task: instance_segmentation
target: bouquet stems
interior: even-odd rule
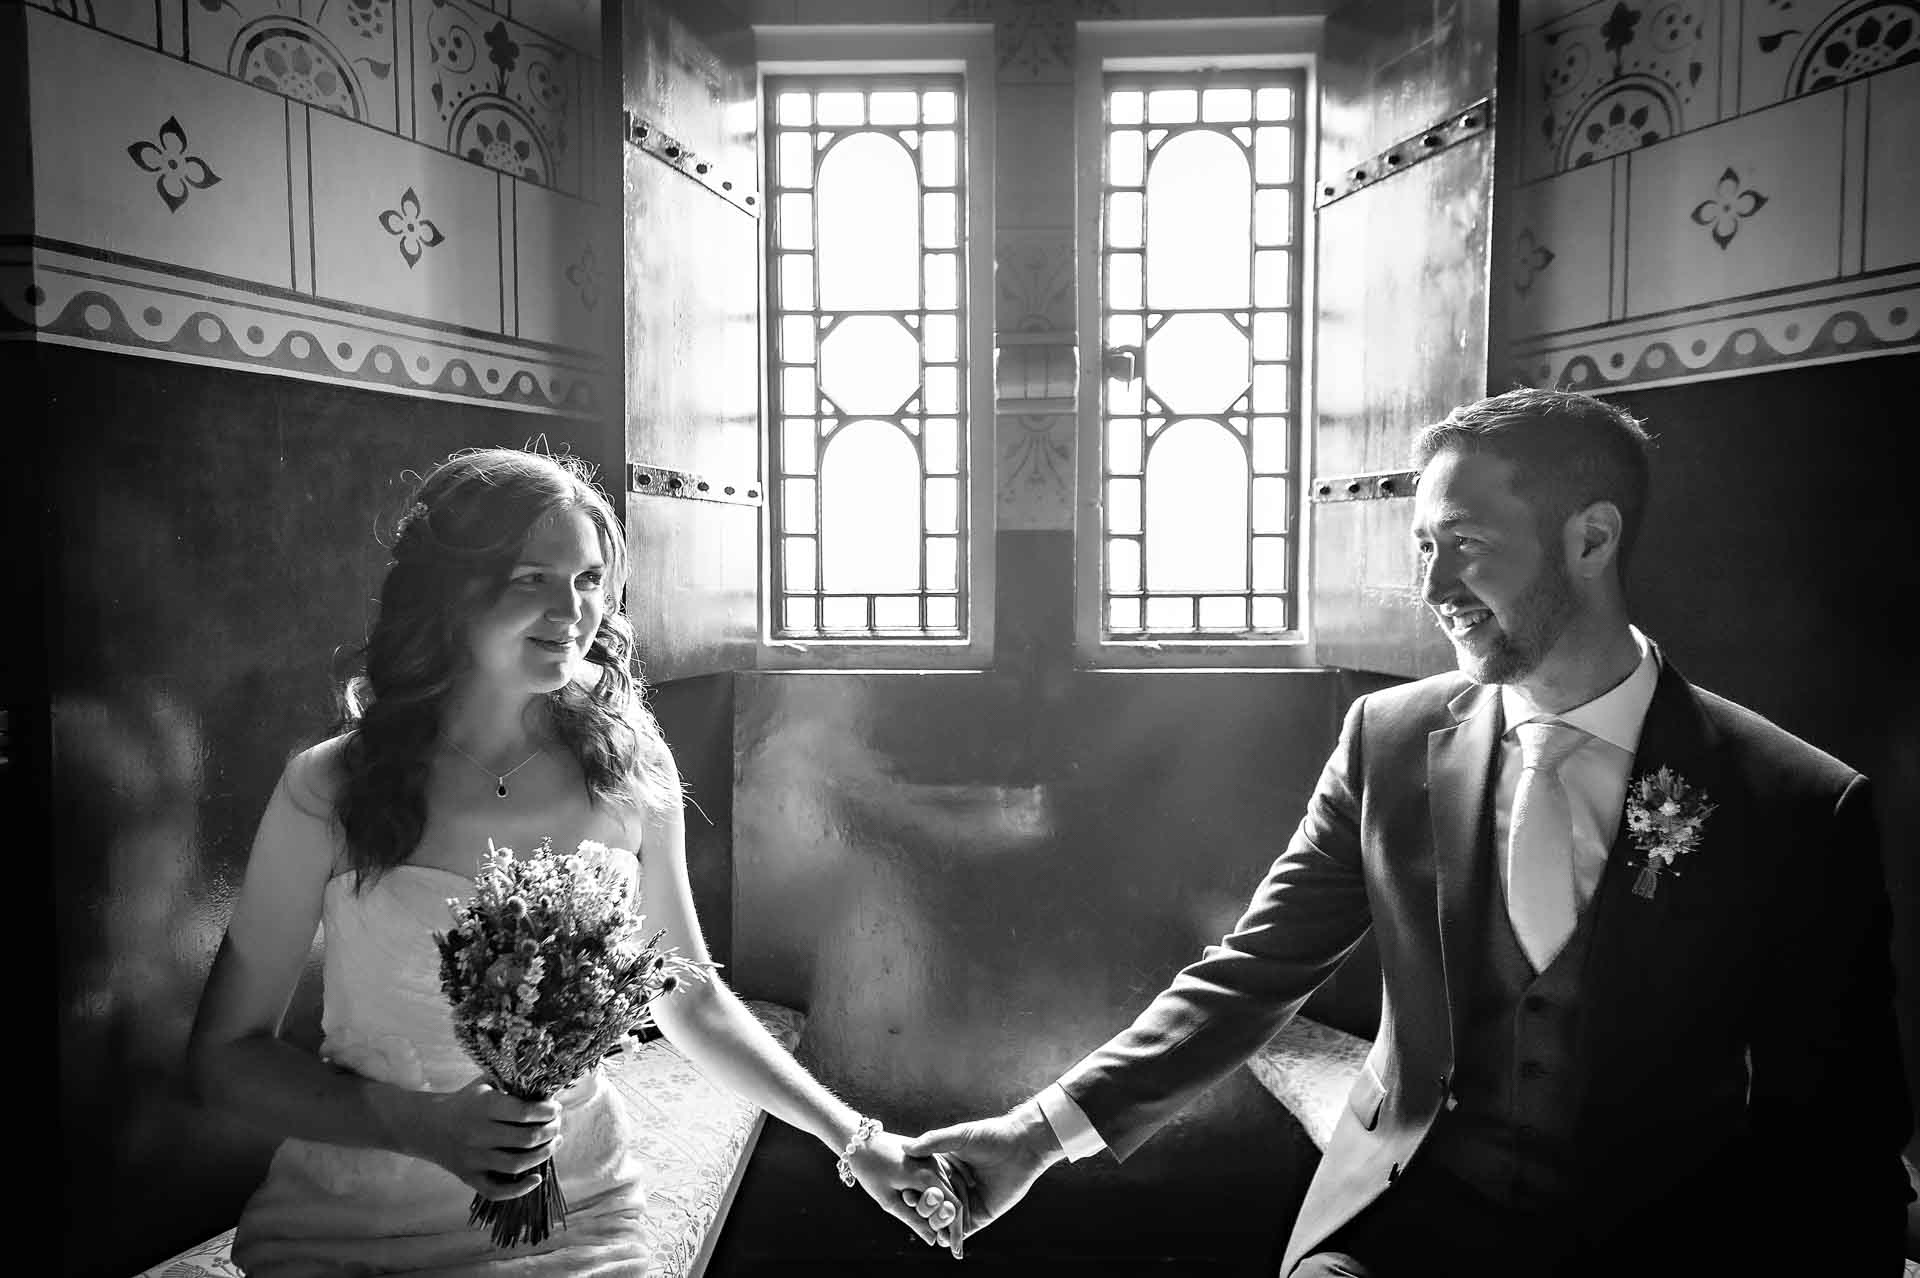
[[[536,1169],[542,1175],[539,1185],[529,1192],[507,1200],[492,1200],[476,1193],[470,1208],[469,1225],[489,1225],[492,1241],[500,1248],[540,1244],[550,1236],[555,1226],[565,1227],[566,1203],[553,1160],[549,1158]]]
[[[549,1157],[534,1169],[542,1178],[535,1188],[511,1199],[495,1200],[476,1194],[470,1206],[469,1225],[489,1225],[492,1239],[497,1248],[510,1248],[523,1244],[538,1245],[550,1237],[555,1227],[565,1228],[566,1203],[553,1159]],[[534,1089],[512,1086],[495,1076],[494,1086],[521,1100],[539,1102],[552,1098]]]

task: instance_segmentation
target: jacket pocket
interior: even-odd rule
[[[1366,1131],[1374,1131],[1388,1091],[1379,1079],[1370,1061],[1365,1063],[1349,1094],[1348,1105],[1354,1116]]]

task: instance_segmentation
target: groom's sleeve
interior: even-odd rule
[[[1234,929],[1178,975],[1132,1025],[1070,1069],[1057,1084],[1117,1158],[1124,1159],[1179,1110],[1239,1066],[1283,1026],[1365,935],[1372,921],[1361,860],[1360,779],[1367,697],[1350,707],[1340,737],[1285,853],[1274,862]],[[1067,1127],[1073,1116],[1060,1105]]]
[[[1771,1197],[1755,1217],[1776,1220],[1781,1255],[1817,1256],[1819,1272],[1875,1277],[1900,1275],[1909,1191],[1899,1152],[1912,1133],[1912,1113],[1899,1053],[1891,947],[1891,918],[1868,782],[1856,774],[1826,820],[1796,841],[1796,869],[1776,906],[1768,936],[1768,1001],[1750,1045],[1750,1117],[1765,1166],[1760,1182]]]

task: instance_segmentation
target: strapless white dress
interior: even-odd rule
[[[538,1247],[494,1248],[486,1228],[467,1224],[472,1189],[432,1162],[386,1151],[289,1139],[277,1150],[265,1180],[245,1207],[237,1229],[232,1258],[252,1278],[395,1273],[520,1278],[646,1275],[653,1246],[645,1215],[646,1194],[624,1105],[597,1068],[561,1096],[563,1141],[554,1159],[568,1206],[566,1224]],[[480,1072],[453,1036],[449,1004],[438,983],[439,956],[431,934],[451,926],[447,900],[471,895],[470,879],[433,867],[401,865],[356,895],[351,873],[332,878],[324,893],[323,1057],[365,1076],[407,1088],[444,1092],[459,1090]]]

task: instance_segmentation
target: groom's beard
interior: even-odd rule
[[[1511,605],[1508,624],[1503,624],[1499,635],[1484,652],[1473,652],[1456,641],[1454,645],[1460,669],[1478,684],[1504,684],[1517,682],[1534,671],[1564,632],[1577,607],[1570,576],[1558,556],[1548,556],[1539,575]]]

